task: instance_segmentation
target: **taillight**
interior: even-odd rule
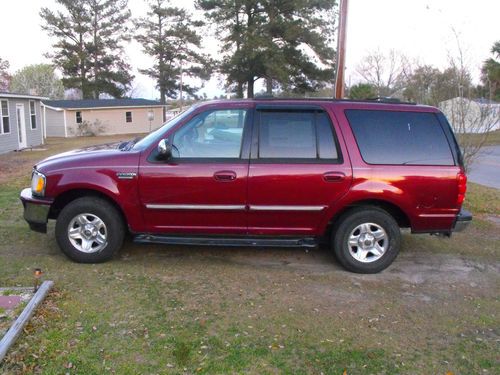
[[[461,205],[465,199],[465,195],[467,186],[467,177],[464,172],[461,172],[457,174],[458,189],[457,204],[457,205]]]

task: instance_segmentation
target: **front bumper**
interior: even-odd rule
[[[462,208],[456,218],[454,226],[452,231],[455,232],[460,232],[464,230],[469,226],[472,221],[472,213]]]
[[[53,203],[53,199],[41,198],[33,196],[30,188],[26,188],[21,191],[20,196],[24,209],[24,218],[28,223],[31,229],[38,232],[43,233],[47,233],[47,223],[51,205]]]

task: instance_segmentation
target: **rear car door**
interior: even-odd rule
[[[248,229],[250,234],[313,235],[320,233],[327,209],[331,205],[348,191],[353,176],[344,143],[338,136],[338,131],[327,110],[320,106],[298,105],[293,106],[261,104],[256,107],[253,133],[248,186]]]
[[[169,142],[172,146],[172,157],[165,161],[157,160],[153,153],[147,160],[143,160],[140,169],[140,197],[143,208],[143,215],[148,231],[159,233],[216,234],[227,233],[246,234],[246,200],[248,169],[249,145],[245,143],[246,135],[250,121],[250,109],[242,107],[238,108],[233,107],[209,109],[196,114],[169,137]]]

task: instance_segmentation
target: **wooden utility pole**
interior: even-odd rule
[[[345,78],[344,79],[345,67],[345,55],[346,33],[347,22],[348,6],[348,0],[340,0],[340,4],[339,21],[338,29],[337,58],[336,66],[335,83],[335,98],[340,99],[344,98]]]
[[[183,109],[183,73],[182,60],[180,63],[180,110],[182,113]]]

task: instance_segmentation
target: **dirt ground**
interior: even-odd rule
[[[43,268],[45,278],[55,280],[55,291],[50,294],[0,368],[0,373],[15,374],[41,373],[126,374],[148,373],[205,374],[238,373],[265,374],[287,373],[350,374],[500,374],[500,250],[499,191],[471,184],[467,202],[475,217],[473,224],[466,232],[456,234],[450,239],[404,233],[401,253],[388,269],[376,275],[362,275],[346,272],[336,261],[328,248],[311,249],[231,248],[136,245],[129,239],[113,261],[97,265],[74,264],[62,255],[55,241],[52,222],[47,235],[30,232],[23,218],[18,193],[29,181],[29,172],[34,161],[48,154],[76,147],[76,141],[49,141],[48,150],[1,156],[0,173],[0,286],[31,286],[33,268]]]

